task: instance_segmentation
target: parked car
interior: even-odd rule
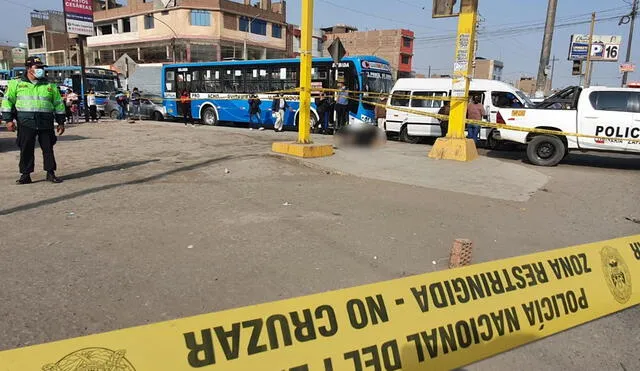
[[[403,111],[402,107],[415,111],[436,114],[444,102],[438,98],[446,98],[451,96],[452,78],[402,78],[397,81],[389,97],[387,113],[384,128],[387,133],[397,134],[401,140],[410,143],[417,143],[421,137],[437,137],[442,135],[438,119],[422,115]],[[470,86],[470,96],[479,94],[491,121],[494,122],[499,108],[514,107],[529,107],[534,106],[523,92],[508,84],[499,81],[479,79],[472,79]],[[486,140],[488,147],[495,148],[500,140],[495,129],[483,127],[480,136],[482,140]],[[429,96],[437,99],[430,100]],[[400,107],[399,111],[393,108]]]
[[[166,111],[165,107],[161,104],[157,104],[147,98],[143,98],[141,101],[141,105],[140,109],[141,115],[143,119],[148,119],[157,121],[161,121],[165,119],[166,115]]]

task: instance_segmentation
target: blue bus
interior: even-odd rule
[[[168,115],[174,117],[183,116],[177,101],[183,91],[189,91],[192,102],[191,106],[193,118],[201,120],[204,124],[215,125],[219,122],[245,123],[249,122],[248,99],[251,94],[256,94],[262,102],[261,117],[263,124],[272,125],[275,120],[270,113],[274,92],[292,90],[299,86],[300,59],[276,59],[274,60],[260,60],[170,64],[163,66],[162,75],[162,92],[164,105]],[[312,65],[312,88],[335,88],[338,82],[343,82],[348,90],[353,91],[377,93],[389,93],[393,85],[391,70],[388,62],[375,56],[349,56],[336,65],[330,58],[314,58]],[[370,98],[365,93],[353,94],[349,106],[349,123],[358,122],[375,123],[374,105],[367,103]],[[296,127],[299,107],[299,97],[296,92],[283,94],[293,111],[285,113],[284,127]],[[315,128],[319,118],[312,98],[311,126]]]
[[[0,80],[9,80],[11,76],[11,72],[10,70],[0,69]]]
[[[89,87],[83,86],[81,79],[81,66],[49,66],[45,68],[46,75],[49,81],[56,83],[64,92],[67,88],[71,88],[82,97],[92,88],[96,91],[96,101],[99,112],[104,113],[104,108],[108,101],[110,96],[121,90],[121,86],[117,72],[107,69],[95,67],[85,67],[86,80]],[[25,67],[15,67],[12,71],[12,77],[21,77],[26,71]]]

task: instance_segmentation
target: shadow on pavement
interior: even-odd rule
[[[255,157],[259,155],[250,154],[248,155],[237,156],[229,155],[208,160],[174,169],[158,174],[122,183],[110,184],[75,192],[65,195],[59,196],[22,205],[7,209],[0,210],[0,216],[9,215],[18,212],[33,209],[42,206],[49,205],[99,192],[118,188],[124,186],[142,184],[157,180],[167,176],[204,167],[218,162],[234,158],[251,157]]]
[[[558,166],[568,165],[573,166],[625,170],[640,170],[640,156],[634,155],[612,154],[581,153],[577,152],[568,155]],[[494,150],[490,150],[484,153],[484,155],[491,158],[506,160],[512,160],[528,164],[530,164],[526,159],[526,155],[524,151],[520,150],[498,151]]]
[[[16,138],[14,137],[10,137],[8,138],[0,138],[0,153],[6,152],[17,151],[18,149],[16,143]]]
[[[152,160],[136,161],[123,163],[89,169],[84,171],[70,174],[68,174],[62,177],[63,180],[67,180],[78,179],[100,174],[113,171],[118,171],[138,166],[147,164],[148,163],[161,161],[158,159],[154,159]]]
[[[76,135],[63,135],[57,137],[58,141],[76,141],[90,139],[98,139],[96,138],[92,138]]]

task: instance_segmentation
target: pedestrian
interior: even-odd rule
[[[348,111],[349,99],[349,94],[344,84],[340,82],[339,86],[339,90],[336,103],[336,111],[337,115],[336,130],[338,130],[342,127],[347,125],[349,117]]]
[[[180,104],[185,126],[189,124],[193,124],[193,122],[190,93],[186,90],[183,90],[180,97]],[[134,89],[134,95],[136,90]]]
[[[449,117],[445,118],[441,118],[439,119],[441,132],[441,137],[446,137],[448,132],[449,122]],[[444,101],[444,102],[443,106],[439,109],[438,113],[439,115],[448,116],[450,115],[450,101]]]
[[[250,96],[248,101],[249,107],[249,124],[250,128],[253,128],[254,118],[257,119],[257,123],[262,126],[261,110],[261,106],[262,102],[257,95],[254,94]]]
[[[53,148],[57,140],[56,131],[61,136],[65,130],[65,106],[59,91],[54,83],[50,83],[45,76],[44,65],[39,57],[29,57],[26,61],[26,73],[21,77],[10,81],[5,97],[2,101],[1,107],[2,117],[7,123],[7,128],[11,131],[16,130],[16,124],[13,120],[17,121],[17,142],[20,152],[19,170],[21,175],[16,184],[28,184],[32,183],[30,175],[34,170],[35,166],[34,151],[37,137],[43,155],[44,169],[47,173],[46,180],[53,183],[59,183],[63,181],[54,174],[57,169]],[[58,125],[54,131],[54,120]]]
[[[88,107],[88,109],[89,116],[84,117],[86,118],[86,122],[89,122],[89,117],[90,115],[90,118],[91,122],[96,122],[98,121],[97,112],[97,107],[95,91],[91,88],[88,94],[86,100],[86,104]]]
[[[285,112],[290,109],[288,102],[285,99],[281,92],[277,97],[277,98],[273,100],[272,107],[272,112],[276,119],[274,126],[274,131],[278,132],[282,132],[284,123],[285,116]]]
[[[380,97],[380,102],[376,105],[374,110],[376,122],[378,127],[382,129],[384,129],[384,122],[386,119],[386,105],[387,97],[383,96]]]
[[[328,131],[329,121],[329,117],[331,102],[330,98],[323,93],[322,92],[316,104],[317,110],[320,122],[318,124],[320,132],[324,133]]]
[[[75,124],[79,123],[78,108],[78,104],[79,98],[77,94],[72,90],[74,89],[69,88],[65,97],[65,104],[67,116],[67,122],[71,122],[71,123]]]
[[[131,99],[130,99],[132,107],[132,112],[130,116],[130,122],[134,122],[136,115],[138,120],[142,120],[141,119],[140,105],[141,95],[137,87],[134,87],[133,91],[131,95]]]
[[[126,118],[127,114],[127,101],[128,101],[127,97],[124,93],[120,93],[116,95],[116,101],[118,105],[119,109],[119,120],[123,120]]]
[[[472,103],[469,104],[467,110],[467,119],[479,121],[486,117],[486,112],[482,104],[480,95],[474,95],[472,99]],[[474,124],[467,124],[467,138],[473,139],[477,146],[480,138],[480,125]]]

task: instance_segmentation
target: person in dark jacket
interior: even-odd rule
[[[257,119],[258,124],[262,125],[261,113],[261,109],[260,107],[262,103],[260,99],[254,94],[250,96],[248,101],[249,107],[249,124],[250,128],[253,128],[254,118]]]
[[[448,118],[446,119],[440,119],[441,137],[446,137],[446,136],[448,132],[449,120]],[[439,109],[438,114],[441,115],[449,116],[450,114],[450,102],[445,100],[443,106]]]
[[[329,123],[329,119],[331,107],[331,99],[322,92],[316,103],[317,111],[319,118],[319,127],[321,132],[324,133],[328,130]]]
[[[32,183],[30,175],[34,170],[35,164],[34,154],[36,139],[37,138],[43,154],[44,164],[44,169],[47,173],[46,180],[53,183],[59,183],[63,181],[54,174],[57,169],[53,148],[57,140],[56,131],[61,136],[65,130],[65,106],[57,86],[46,79],[43,63],[39,57],[29,57],[26,62],[27,71],[21,78],[10,81],[6,94],[1,104],[2,119],[7,122],[7,129],[13,132],[16,128],[15,119],[17,123],[18,135],[17,142],[20,152],[19,168],[21,176],[15,183],[20,184],[27,184]],[[54,119],[59,124],[54,131]]]

